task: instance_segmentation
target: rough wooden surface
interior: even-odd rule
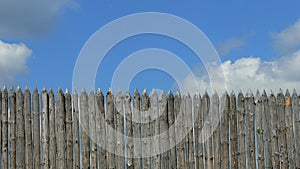
[[[175,103],[176,120],[176,124],[175,131],[176,135],[177,149],[177,169],[184,169],[185,165],[184,160],[184,148],[183,131],[183,116],[182,101],[181,96],[179,92],[180,91],[177,91],[175,96],[174,105]]]
[[[49,168],[51,169],[55,169],[56,167],[56,137],[55,132],[56,134],[56,129],[55,120],[56,122],[55,113],[55,106],[54,93],[52,89],[50,89],[49,94],[49,140]]]
[[[17,138],[16,140],[17,135],[16,128],[16,94],[13,86],[12,88],[11,86],[9,99],[10,109],[10,144],[10,168],[13,169],[17,168],[16,163],[16,144]]]
[[[141,112],[142,127],[142,131],[141,135],[143,146],[143,165],[144,169],[150,169],[151,165],[151,156],[150,158],[151,153],[150,148],[151,134],[149,120],[150,122],[149,110],[150,104],[150,100],[148,94],[146,90],[144,90],[142,96],[142,105],[141,109],[142,113]]]
[[[56,94],[56,110],[55,114],[56,118],[55,122],[56,130],[55,135],[56,133],[57,151],[57,168],[66,168],[65,153],[65,138],[66,134],[65,129],[65,119],[66,115],[65,106],[65,101],[64,94],[62,90],[63,89],[59,89]]]
[[[65,124],[66,142],[65,140],[66,146],[66,168],[73,168],[73,133],[72,128],[73,124],[72,113],[72,100],[71,95],[69,91],[70,90],[66,90],[65,95]]]
[[[278,122],[278,115],[277,108],[276,99],[273,93],[271,91],[268,102],[269,102],[270,120],[271,138],[271,145],[272,163],[272,167],[278,169],[280,168],[280,162],[279,158],[280,154],[279,153],[279,149],[278,145],[279,145],[278,139],[279,135]]]
[[[195,165],[194,150],[194,146],[193,129],[193,112],[192,99],[189,93],[188,93],[185,98],[185,105],[186,121],[185,119],[186,129],[187,141],[186,146],[187,146],[186,150],[187,158],[187,168],[192,169],[194,169]]]
[[[18,87],[16,93],[16,107],[17,111],[16,118],[16,122],[17,140],[17,151],[18,149],[16,164],[17,162],[17,168],[22,169],[26,167],[25,164],[25,139],[24,120],[23,110],[24,104],[24,97],[20,87]]]
[[[164,91],[163,90],[160,96],[159,103],[160,106],[159,111],[160,118],[159,122],[160,122],[159,126],[160,132],[160,138],[159,136],[160,142],[160,149],[161,155],[160,153],[161,168],[164,169],[168,169],[169,167],[169,162],[171,163],[173,159],[170,158],[170,162],[168,156],[170,148],[169,139],[169,135],[168,112],[168,100],[166,95]]]
[[[114,169],[116,168],[115,153],[115,141],[114,132],[115,128],[114,121],[114,98],[113,94],[111,90],[110,89],[107,93],[106,98],[106,115],[107,133],[107,150],[109,151],[108,154],[108,169]]]
[[[214,93],[212,97],[212,111],[211,109],[212,117],[211,115],[212,120],[213,138],[213,144],[214,148],[213,149],[214,165],[214,169],[220,169],[221,167],[221,149],[220,128],[220,120],[219,103],[219,97],[217,93]]]
[[[47,91],[44,87],[43,89],[42,92],[42,99],[41,97],[42,104],[41,125],[41,144],[42,148],[41,149],[42,156],[41,167],[42,169],[46,169],[49,168],[49,149],[48,151],[49,143],[49,99]]]
[[[227,92],[225,92],[222,97],[221,100],[222,101],[221,108],[221,147],[221,168],[230,168],[229,157],[230,156],[229,153],[229,112],[230,108],[229,97]]]
[[[24,121],[25,133],[25,147],[26,159],[25,157],[26,168],[30,169],[33,168],[33,159],[32,135],[32,123],[31,104],[31,94],[29,89],[27,87],[24,92],[24,117],[25,123]]]
[[[73,155],[74,163],[73,168],[78,169],[80,168],[80,139],[81,141],[79,134],[79,117],[80,119],[79,112],[78,94],[76,90],[73,90],[72,98],[73,106]]]
[[[93,90],[91,90],[89,95],[88,98],[88,105],[89,123],[89,129],[90,147],[90,168],[93,169],[97,168],[97,149],[96,127],[96,120],[95,103],[95,95]]]
[[[40,166],[40,107],[39,98],[39,94],[37,89],[35,89],[33,93],[32,100],[32,111],[33,121],[32,125],[33,131],[33,155],[34,153],[33,162],[34,160],[33,168],[39,168]]]
[[[81,134],[82,146],[81,150],[82,158],[82,167],[85,169],[91,168],[90,167],[90,148],[89,129],[89,120],[88,101],[88,96],[86,92],[86,90],[83,90],[80,95],[80,120]]]
[[[2,150],[1,167],[4,169],[8,168],[8,92],[6,87],[4,87],[2,91],[2,110],[1,114],[2,122],[2,132]]]
[[[128,90],[125,94],[124,103],[125,114],[126,120],[126,139],[127,155],[127,159],[126,163],[127,169],[133,169],[134,167],[134,150],[133,133],[133,116],[131,106],[131,97],[129,92]]]
[[[263,168],[265,167],[264,162],[264,149],[263,132],[264,134],[263,125],[263,121],[262,117],[263,113],[262,111],[263,111],[261,96],[258,90],[255,97],[255,114],[256,126],[256,130],[257,144],[258,148],[256,154],[256,161],[257,159],[258,168]]]
[[[160,129],[160,116],[158,106],[158,96],[155,89],[153,89],[151,93],[150,100],[151,106],[149,110],[150,123],[150,132],[151,138],[150,143],[151,149],[150,147],[151,159],[151,168],[155,169],[159,169],[160,167],[160,141],[159,137]]]
[[[234,169],[238,169],[238,149],[237,136],[238,138],[237,131],[237,112],[236,101],[236,97],[234,93],[235,92],[231,92],[230,97],[230,114],[229,112],[230,120],[230,143],[231,161],[231,168]]]
[[[262,105],[262,118],[263,130],[263,134],[264,150],[264,154],[265,168],[272,168],[272,160],[271,139],[271,130],[270,117],[270,113],[268,103],[268,98],[266,93],[265,90],[264,90],[261,97]]]
[[[295,140],[295,144],[294,142],[295,148],[295,157],[296,167],[299,168],[300,168],[300,124],[299,107],[299,103],[300,99],[297,95],[296,90],[294,90],[292,96],[292,106],[294,121],[294,125],[295,131],[294,129]]]
[[[133,96],[133,118],[134,120],[132,124],[133,130],[133,138],[135,138],[133,143],[134,145],[134,168],[142,168],[142,148],[141,129],[141,111],[140,95],[137,89],[135,89]]]
[[[125,163],[124,144],[125,146],[124,139],[124,114],[123,105],[124,99],[122,95],[122,92],[119,90],[116,95],[115,102],[115,107],[116,107],[115,111],[115,115],[116,119],[115,118],[116,124],[116,151],[115,149],[116,157],[116,169],[121,169],[125,167]]]
[[[245,102],[246,118],[246,139],[247,151],[248,167],[251,168],[255,168],[256,166],[255,146],[255,121],[254,123],[255,117],[255,112],[254,97],[252,92],[250,91],[248,91]]]
[[[238,148],[239,156],[238,160],[239,160],[238,168],[246,168],[246,151],[245,138],[246,134],[245,125],[245,101],[244,96],[242,92],[239,92],[238,97],[238,101],[237,99],[238,105],[237,111],[238,121]]]
[[[205,168],[210,169],[214,168],[213,167],[213,161],[212,142],[212,117],[210,111],[210,98],[206,91],[202,98],[202,105],[203,117],[203,121],[204,145],[205,163]]]
[[[169,169],[176,169],[176,142],[175,127],[174,122],[175,124],[175,118],[174,101],[174,96],[171,90],[168,93],[167,103],[168,107],[168,115],[169,139],[169,145],[173,147],[170,147],[169,156],[170,158]]]

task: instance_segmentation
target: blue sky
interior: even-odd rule
[[[78,56],[82,48],[91,35],[105,25],[114,20],[127,15],[143,12],[160,12],[175,15],[187,20],[203,31],[218,51],[222,64],[218,67],[223,70],[228,81],[227,90],[268,89],[278,90],[278,87],[300,90],[300,76],[296,73],[300,71],[300,1],[296,0],[290,1],[260,1],[254,0],[250,1],[242,0],[220,1],[169,1],[163,0],[141,1],[134,0],[130,1],[94,0],[87,1],[79,0],[55,0],[51,1],[29,0],[25,1],[17,0],[0,0],[0,73],[0,84],[27,86],[31,88],[53,87],[72,88],[72,79],[74,67]],[[173,39],[164,36],[147,34],[133,37],[124,40],[109,51],[98,70],[95,87],[105,90],[111,86],[111,78],[119,63],[132,53],[139,50],[149,48],[159,48],[170,51],[178,56],[193,70],[198,82],[197,86],[191,85],[190,76],[180,80],[185,89],[198,90],[202,91],[208,88],[207,72],[195,55],[188,47]],[[144,88],[149,90],[153,88],[162,89],[176,89],[174,78],[165,72],[153,69],[141,72],[131,81],[130,90],[136,87],[140,90]],[[213,72],[210,76],[216,76]]]

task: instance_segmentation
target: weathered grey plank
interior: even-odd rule
[[[169,156],[170,163],[169,168],[170,169],[176,169],[176,143],[175,126],[175,118],[174,101],[174,96],[171,90],[169,90],[168,95],[167,102],[168,108],[168,117],[169,139],[169,145],[173,147],[170,147]]]
[[[233,91],[232,91],[230,95],[230,110],[229,114],[230,118],[230,140],[231,158],[231,168],[234,169],[238,169],[238,153],[237,132],[237,114],[236,101],[236,97]]]
[[[115,150],[116,156],[116,167],[117,169],[121,169],[125,167],[125,163],[124,144],[124,114],[123,105],[124,99],[122,95],[122,92],[119,90],[116,95],[115,101],[115,105],[116,109],[115,108],[116,126],[116,152]]]
[[[13,169],[17,168],[16,163],[16,140],[17,135],[16,128],[16,95],[13,85],[10,90],[9,102],[10,106],[10,141],[10,168]]]
[[[264,150],[263,133],[263,122],[262,118],[263,112],[262,112],[263,110],[261,97],[259,92],[258,89],[255,98],[255,113],[256,127],[257,145],[258,146],[257,150],[258,150],[256,154],[256,158],[258,166],[259,169],[265,167],[264,164]]]
[[[184,151],[184,137],[183,130],[184,124],[183,126],[184,121],[183,112],[183,105],[184,101],[182,101],[179,91],[176,92],[174,103],[175,105],[176,120],[175,123],[176,143],[178,143],[177,146],[177,169],[183,169],[185,168]]]
[[[16,107],[17,111],[16,118],[16,122],[17,140],[17,150],[18,150],[16,162],[17,164],[17,168],[21,169],[26,167],[25,164],[25,139],[24,120],[24,116],[23,112],[24,104],[24,97],[20,87],[18,87],[16,93]]]
[[[221,168],[230,168],[229,153],[229,112],[230,108],[229,97],[227,92],[225,92],[222,97],[221,100],[222,101],[221,108],[221,114],[222,112],[221,119],[221,158]]]
[[[44,169],[48,169],[49,167],[49,129],[49,99],[48,94],[45,88],[43,88],[42,92],[42,96],[41,100],[42,104],[41,125],[41,144],[42,148],[41,153],[42,158],[40,159],[42,160],[41,164],[41,168]]]
[[[133,116],[131,106],[131,97],[129,92],[128,90],[125,94],[124,103],[125,112],[126,122],[126,143],[127,149],[126,156],[127,154],[127,159],[126,163],[127,169],[133,169],[134,167],[134,150],[133,133]]]
[[[151,147],[150,151],[151,155],[151,168],[158,169],[160,168],[160,142],[159,138],[160,128],[160,116],[158,106],[158,96],[155,89],[153,89],[151,93],[150,100],[150,104],[151,106],[149,110],[150,124],[151,142],[150,140]]]
[[[115,141],[114,132],[115,128],[114,121],[114,96],[110,88],[106,96],[106,117],[107,137],[107,144],[108,158],[107,156],[108,164],[108,169],[114,169],[116,168],[115,153]]]
[[[65,128],[65,120],[66,116],[65,105],[65,99],[64,94],[61,88],[59,88],[56,94],[56,110],[55,114],[56,118],[55,122],[56,130],[55,135],[56,133],[57,152],[57,168],[66,168],[65,160],[65,133],[66,135]]]
[[[238,97],[238,110],[237,114],[238,118],[238,150],[239,154],[238,161],[239,164],[238,165],[239,167],[237,168],[246,168],[246,151],[245,138],[246,134],[245,129],[245,102],[244,97],[242,92],[239,92]]]
[[[287,89],[285,96],[285,124],[286,130],[285,128],[287,146],[288,160],[289,168],[296,168],[295,162],[295,158],[294,150],[295,152],[294,142],[293,125],[293,120],[292,107],[290,94],[288,90]]]
[[[149,114],[150,102],[148,94],[146,90],[144,90],[142,96],[142,112],[141,116],[142,124],[142,131],[141,135],[143,146],[143,165],[144,169],[150,169],[151,165],[151,160],[150,155],[151,157],[150,144],[151,139],[150,122],[150,116]]]
[[[132,122],[133,128],[133,138],[136,138],[133,140],[134,148],[134,168],[142,168],[142,149],[141,130],[141,126],[142,122],[141,117],[141,110],[140,95],[137,89],[135,89],[133,96],[133,117],[134,121]]]
[[[221,120],[219,109],[219,97],[217,93],[215,92],[212,97],[212,107],[211,105],[212,111],[211,109],[212,117],[212,121],[213,139],[213,149],[214,165],[214,169],[220,169],[221,167],[221,147],[220,128],[221,124],[220,120]]]
[[[33,93],[32,100],[32,110],[33,122],[32,126],[33,130],[33,147],[34,161],[33,168],[40,168],[40,109],[39,98],[39,94],[37,89],[35,89]]]
[[[280,151],[280,156],[281,168],[286,169],[284,168],[288,168],[288,156],[287,151],[286,136],[285,115],[285,99],[282,91],[281,88],[277,96],[277,106],[279,130],[277,131],[279,131],[278,135],[279,139]]]
[[[169,143],[169,136],[168,113],[168,100],[166,95],[164,91],[162,91],[159,101],[159,123],[160,141],[161,164],[161,168],[164,169],[168,169],[169,167],[168,150],[170,150]],[[155,134],[158,136],[159,133]]]
[[[82,146],[81,150],[82,158],[82,168],[86,169],[90,168],[90,148],[89,129],[89,119],[88,100],[88,95],[85,89],[81,92],[80,97],[80,118],[81,136],[81,140]]]
[[[32,118],[31,113],[31,94],[29,88],[26,87],[25,91],[24,92],[24,117],[25,123],[24,121],[25,129],[25,147],[26,159],[25,157],[26,168],[31,169],[29,168],[33,168],[33,159],[32,135],[32,126],[31,122]]]
[[[97,135],[97,141],[98,149],[97,153],[99,161],[99,167],[103,169],[106,169],[107,167],[106,145],[106,141],[105,118],[105,111],[104,96],[101,90],[99,89],[98,88],[95,98],[96,96],[96,125],[97,131],[96,129]]]
[[[280,168],[279,151],[279,149],[278,144],[279,146],[278,137],[279,137],[278,120],[277,103],[276,98],[272,92],[271,91],[268,102],[269,102],[270,120],[271,138],[271,151],[272,157],[272,167],[278,169]]]
[[[203,95],[202,99],[202,103],[203,119],[203,134],[204,138],[205,164],[205,168],[208,169],[212,169],[213,167],[213,162],[212,143],[212,117],[210,111],[210,98],[207,92]]]
[[[270,110],[268,106],[268,98],[266,93],[265,90],[264,90],[261,97],[262,105],[262,119],[263,131],[264,149],[264,154],[265,168],[272,168],[272,158],[271,139],[271,132],[270,115]]]
[[[185,108],[186,118],[185,122],[186,126],[186,130],[187,140],[186,144],[187,148],[186,147],[187,163],[187,168],[194,169],[195,165],[194,150],[194,146],[193,129],[193,125],[194,127],[193,120],[193,114],[192,107],[193,107],[192,103],[192,99],[189,93],[188,92],[185,98]]]
[[[55,106],[54,93],[52,89],[50,87],[49,96],[49,135],[50,139],[49,142],[49,168],[51,169],[55,169],[56,167],[56,149],[57,151],[56,142],[56,137],[55,132],[56,134],[56,129],[55,120],[56,122],[55,113]]]
[[[296,90],[293,91],[292,100],[292,108],[294,120],[294,129],[295,143],[294,141],[295,149],[295,156],[296,168],[300,168],[300,124],[299,107],[299,101],[300,101],[298,96],[297,95]]]
[[[4,169],[8,168],[8,133],[8,92],[6,86],[3,88],[2,95],[2,113],[1,111],[2,125],[1,123],[2,127],[2,143],[1,147],[2,147],[1,165],[2,169]]]
[[[246,112],[246,141],[247,148],[248,168],[254,168],[256,167],[255,150],[255,121],[254,123],[255,117],[255,111],[254,98],[253,93],[249,90],[246,96],[245,104]]]
[[[73,124],[72,113],[72,100],[71,95],[68,89],[67,89],[64,96],[65,98],[65,129],[66,137],[65,135],[66,143],[66,168],[73,168],[73,135],[72,128]]]
[[[91,90],[89,95],[88,98],[88,103],[89,121],[89,128],[90,146],[90,168],[92,169],[96,169],[97,167],[97,147],[96,142],[97,144],[96,135],[96,120],[95,103],[95,95],[93,90]]]
[[[75,88],[73,91],[72,97],[73,107],[73,155],[74,163],[73,168],[78,169],[80,168],[80,145],[79,128],[80,127],[79,120],[80,116],[79,115],[79,107],[78,98],[78,94]]]

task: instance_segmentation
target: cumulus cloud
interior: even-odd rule
[[[300,92],[300,73],[299,75],[300,69],[299,65],[300,63],[300,49],[298,51],[292,54],[273,61],[262,61],[259,57],[241,58],[233,62],[229,60],[225,61],[220,65],[208,66],[208,70],[209,74],[204,72],[202,76],[196,76],[194,79],[192,75],[187,76],[183,82],[183,90],[193,93],[198,90],[199,91],[203,91],[207,90],[211,92],[214,90],[218,91],[219,93],[225,90],[232,90],[237,92],[240,90],[246,91],[250,89],[254,91],[258,89],[263,91],[263,89],[277,91],[281,88],[284,89],[296,89]],[[214,81],[210,81],[212,77],[214,77]],[[213,89],[211,89],[212,85],[213,82]],[[225,77],[225,82],[224,80],[222,77]]]
[[[284,54],[293,52],[300,48],[300,18],[296,23],[290,26],[278,33],[273,33],[272,37],[274,38],[273,46],[277,51]]]
[[[53,0],[49,1],[35,0],[0,0],[0,37],[10,38],[23,37],[39,36],[49,32],[56,24],[58,17],[66,6],[74,6],[74,2],[70,0]]]
[[[0,40],[0,84],[5,84],[3,83],[11,82],[17,75],[22,74],[27,72],[27,68],[26,64],[29,57],[31,56],[32,52],[26,45],[22,44],[14,44],[6,43]]]
[[[236,38],[231,38],[233,39],[229,39],[221,43],[217,46],[217,50],[220,55],[226,55],[230,53],[231,51],[237,48],[244,46],[246,44],[244,40]]]

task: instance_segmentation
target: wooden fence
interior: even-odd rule
[[[159,168],[163,169],[188,168],[204,168],[208,169],[229,168],[300,168],[300,128],[299,105],[300,98],[294,90],[292,95],[287,91],[284,95],[281,90],[277,95],[257,92],[255,96],[249,91],[245,96],[242,92],[237,95],[224,93],[220,98],[216,93],[210,97],[206,92],[203,96],[198,93],[192,96],[188,94],[181,96],[179,92],[175,94],[162,92],[160,96],[153,90],[150,96],[145,90],[141,95],[136,90],[132,97],[128,91],[124,95],[119,91],[115,95],[109,90],[105,96],[99,89],[95,94],[92,90],[88,95],[84,89],[79,96],[75,90],[72,94],[67,90],[64,94],[60,88],[55,95],[52,89],[43,89],[40,93],[35,89],[32,94],[27,87],[23,92],[19,87],[17,90],[4,88],[0,93],[1,147],[1,168],[60,168],[106,168],[111,169],[132,168]]]

